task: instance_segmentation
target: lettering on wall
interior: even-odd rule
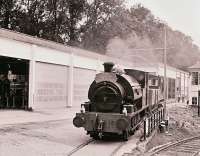
[[[64,83],[60,83],[46,82],[38,82],[37,85],[38,86],[36,90],[36,95],[35,100],[38,102],[61,102],[66,101],[67,97],[66,92],[66,88]]]

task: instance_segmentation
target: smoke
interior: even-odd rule
[[[110,56],[111,57],[115,57],[127,61],[127,60],[131,62],[135,65],[140,66],[150,66],[148,65],[155,66],[157,62],[158,64],[157,58],[155,55],[155,50],[154,52],[155,47],[154,46],[151,42],[149,38],[146,36],[141,37],[139,36],[134,32],[133,32],[124,39],[117,37],[112,38],[114,39],[109,40],[109,42],[106,48],[106,55]]]

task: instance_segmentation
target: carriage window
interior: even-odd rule
[[[158,86],[158,79],[152,78],[154,79],[150,79],[149,82],[149,86]]]
[[[168,98],[170,99],[171,98],[175,98],[175,85],[176,87],[175,83],[175,79],[170,78],[169,77],[167,82],[168,84]],[[177,88],[177,92],[179,89],[180,88]]]
[[[154,79],[152,79],[152,85],[156,86],[154,85],[156,85],[156,80]]]
[[[197,103],[197,97],[192,97],[192,104],[196,105]]]

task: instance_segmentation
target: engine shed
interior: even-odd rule
[[[140,70],[150,72],[154,72],[163,77],[164,75],[164,69],[162,64],[153,67],[145,66],[136,66],[132,62],[99,54],[89,51],[73,47],[66,46],[55,42],[45,40],[19,33],[3,29],[0,29],[0,82],[7,85],[7,91],[1,94],[0,108],[23,109],[31,108],[35,110],[57,109],[71,107],[80,107],[80,104],[88,100],[88,90],[90,85],[94,79],[96,74],[104,70],[102,64],[106,61],[111,61],[124,68]],[[184,100],[188,98],[188,89],[189,73],[171,67],[167,67],[168,87],[168,99],[179,101]]]

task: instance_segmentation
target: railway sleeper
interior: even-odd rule
[[[199,149],[190,148],[184,147],[178,147],[176,148],[171,148],[172,151],[182,150],[191,151],[196,151],[194,150],[198,151]]]
[[[200,145],[198,144],[182,144],[181,146],[185,147],[183,146],[188,147],[194,147],[199,149],[200,147]]]
[[[170,151],[174,152],[178,153],[176,152],[183,153],[196,153],[198,151],[186,150],[187,149],[183,150],[175,149],[177,150],[172,150],[174,151],[170,150]]]
[[[193,149],[199,149],[200,147],[200,146],[196,146],[190,145],[191,146],[186,145],[182,145],[178,148],[182,148]]]

